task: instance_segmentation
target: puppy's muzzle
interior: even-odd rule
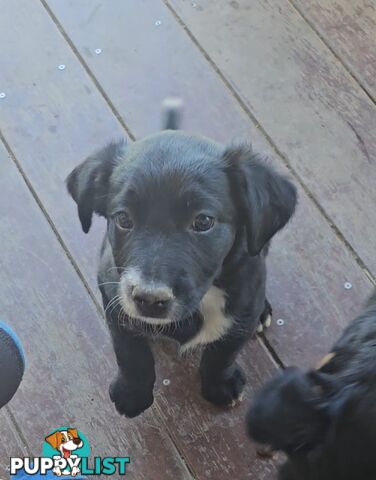
[[[140,286],[133,286],[131,288],[131,297],[140,315],[145,317],[160,318],[166,317],[171,307],[173,298],[170,289],[162,287],[150,288],[152,287],[147,288]]]

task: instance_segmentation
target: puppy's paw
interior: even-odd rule
[[[150,407],[153,403],[154,398],[152,389],[146,389],[138,387],[139,386],[134,387],[127,385],[121,377],[116,377],[110,386],[109,391],[110,397],[116,408],[119,413],[129,418],[132,418],[137,416]]]
[[[234,365],[230,370],[226,371],[224,375],[220,379],[215,382],[207,378],[202,380],[202,394],[205,399],[214,404],[220,406],[235,406],[237,400],[241,401],[242,395],[246,381],[245,375],[242,369],[238,365]]]

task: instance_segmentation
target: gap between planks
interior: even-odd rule
[[[45,0],[40,0],[42,5],[64,39],[67,43],[90,78],[99,92],[102,96],[108,105],[113,114],[127,134],[132,141],[134,141],[135,137],[129,128],[116,108],[100,83],[95,76],[74,44],[53,12]]]
[[[337,60],[344,68],[350,76],[360,87],[368,97],[372,103],[376,105],[376,99],[363,82],[358,76],[355,70],[336,52],[335,48],[330,45],[329,41],[325,37],[315,26],[314,22],[309,19],[304,13],[302,8],[297,5],[294,0],[287,0],[288,2],[297,13],[308,25],[315,33],[328,50],[330,51]]]
[[[32,457],[32,453],[29,445],[24,435],[22,430],[17,421],[9,405],[6,405],[4,408],[9,418],[10,424],[14,427],[15,431],[22,443],[25,448],[26,452],[29,457]]]
[[[15,165],[26,185],[51,228],[60,245],[83,284],[87,292],[93,301],[98,311],[103,318],[103,311],[101,306],[97,300],[85,277],[82,273],[78,265],[69,250],[59,232],[48,212],[44,206],[32,184],[29,180],[26,174],[12,149],[0,129],[0,140],[3,144],[9,156]]]

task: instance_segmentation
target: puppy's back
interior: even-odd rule
[[[338,380],[347,384],[364,381],[369,384],[375,382],[375,396],[376,394],[376,289],[369,299],[363,312],[354,320],[349,325],[334,345],[331,351],[331,360],[320,369],[325,373],[335,374]]]

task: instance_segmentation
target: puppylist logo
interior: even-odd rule
[[[29,476],[34,476],[47,475],[52,473],[57,476],[64,476],[68,478],[74,477],[79,478],[83,476],[96,475],[126,475],[126,468],[130,461],[130,457],[95,457],[90,462],[90,446],[88,440],[84,434],[76,429],[67,427],[61,427],[53,431],[45,437],[42,450],[42,456],[33,458],[27,457],[22,458],[13,456],[10,460],[10,474],[17,478],[20,473]]]

